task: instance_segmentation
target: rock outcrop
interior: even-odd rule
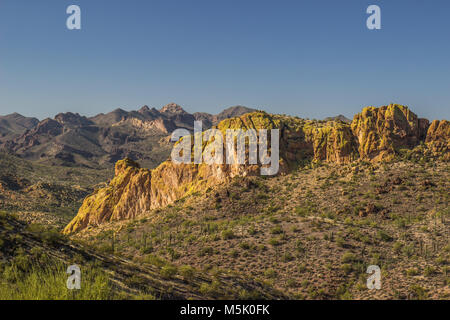
[[[64,230],[64,233],[68,233],[85,228],[89,225],[97,225],[107,221],[129,219],[150,209],[151,203],[151,174],[150,170],[140,168],[139,164],[129,159],[124,159],[116,163],[115,170],[115,176],[111,181],[107,187],[99,189],[85,199],[77,215]]]
[[[393,157],[396,151],[402,149],[410,149],[417,145],[424,139],[429,125],[428,120],[424,119],[420,119],[406,107],[401,105],[392,104],[378,108],[370,107],[363,108],[363,111],[355,116],[351,124],[352,130],[358,141],[358,149],[361,159],[377,161],[386,160]]]
[[[433,154],[438,155],[443,155],[444,158],[448,160],[450,159],[450,121],[446,120],[434,120],[431,124],[428,130],[425,142]]]

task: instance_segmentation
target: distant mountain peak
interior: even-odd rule
[[[120,108],[117,108],[110,113],[126,113],[128,112]]]
[[[150,108],[146,105],[144,105],[144,106],[140,108],[138,112],[142,113],[145,112],[149,112],[150,110]]]
[[[160,112],[163,113],[169,113],[176,114],[187,113],[181,106],[175,103],[170,103],[161,108]]]
[[[345,116],[341,114],[338,115],[334,117],[328,117],[323,120],[328,121],[334,121],[339,120],[346,123],[351,123],[351,119],[350,119]]]
[[[249,113],[257,111],[258,110],[239,105],[235,106],[233,106],[225,109],[220,113],[216,116],[219,121],[227,118],[237,117],[247,113]]]
[[[12,113],[4,116],[0,116],[0,118],[6,119],[19,120],[30,119],[34,119],[38,120],[36,118],[32,118],[26,117],[16,112],[14,112]]]
[[[60,113],[56,115],[54,119],[60,123],[63,124],[78,126],[83,125],[89,125],[93,123],[84,116],[82,116],[78,113],[67,112],[65,113]]]

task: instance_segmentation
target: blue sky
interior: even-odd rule
[[[129,110],[136,109],[145,104],[158,108],[169,102],[176,102],[190,112],[201,111],[216,113],[226,107],[239,104],[262,109],[275,113],[283,113],[312,118],[320,118],[341,113],[350,117],[366,105],[383,105],[393,102],[409,105],[419,116],[435,119],[450,119],[450,2],[446,0],[421,1],[415,0],[382,1],[378,0],[304,0],[263,0],[85,0],[0,0],[0,115],[15,112],[40,118],[53,117],[56,113],[70,111],[88,115],[107,112],[119,107]],[[80,5],[82,12],[82,29],[74,32],[66,28],[66,8],[72,4]],[[382,12],[382,29],[374,31],[366,29],[366,9],[371,4],[380,5]]]

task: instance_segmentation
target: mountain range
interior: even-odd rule
[[[170,103],[158,110],[144,106],[136,111],[126,111],[119,108],[107,114],[101,114],[91,117],[87,117],[71,112],[57,114],[53,119],[49,118],[40,121],[35,118],[27,118],[16,113],[0,117],[0,149],[29,160],[44,162],[52,164],[69,166],[82,165],[90,167],[101,166],[107,166],[126,156],[139,161],[149,167],[154,167],[168,157],[171,146],[168,136],[177,128],[183,128],[193,131],[194,121],[199,120],[203,121],[203,128],[208,128],[227,118],[239,116],[256,110],[241,106],[230,107],[218,114],[200,113],[190,114],[177,104]]]

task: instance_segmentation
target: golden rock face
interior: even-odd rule
[[[77,215],[66,227],[63,232],[67,234],[73,232],[83,229],[90,225],[94,226],[109,221],[127,219],[132,218],[150,209],[151,171],[146,169],[141,169],[137,163],[129,159],[125,159],[117,162],[115,168],[115,176],[111,181],[107,187],[99,189],[85,199]]]
[[[448,154],[450,137],[450,121],[435,121],[429,126],[428,120],[419,118],[406,107],[398,105],[390,105],[378,108],[368,107],[355,116],[351,124],[340,121],[315,121],[280,115],[273,115],[262,112],[249,113],[236,118],[223,120],[216,127],[225,136],[227,129],[280,129],[280,142],[279,173],[283,174],[288,172],[302,161],[319,161],[337,163],[348,163],[359,159],[363,160],[378,161],[387,160],[395,155],[396,150],[404,148],[411,149],[423,141],[434,151]],[[115,169],[115,176],[107,187],[97,190],[93,194],[86,198],[77,215],[63,231],[67,234],[110,221],[134,218],[152,209],[163,207],[189,194],[205,191],[208,187],[225,183],[236,176],[258,175],[261,165],[217,164],[176,164],[169,160],[162,163],[154,170],[143,169],[135,162],[128,158],[117,162]],[[209,142],[204,140],[202,147],[203,153]]]
[[[417,145],[425,136],[428,125],[428,120],[424,119],[420,119],[405,106],[393,104],[379,108],[369,107],[364,108],[361,113],[356,114],[351,124],[352,131],[357,138],[359,155],[361,159],[376,161],[387,160],[393,157],[396,151],[400,149],[410,149]]]
[[[450,156],[449,152],[450,148],[450,121],[446,120],[434,120],[431,124],[428,130],[425,142],[431,151],[435,154],[442,154],[446,160],[450,160]]]

